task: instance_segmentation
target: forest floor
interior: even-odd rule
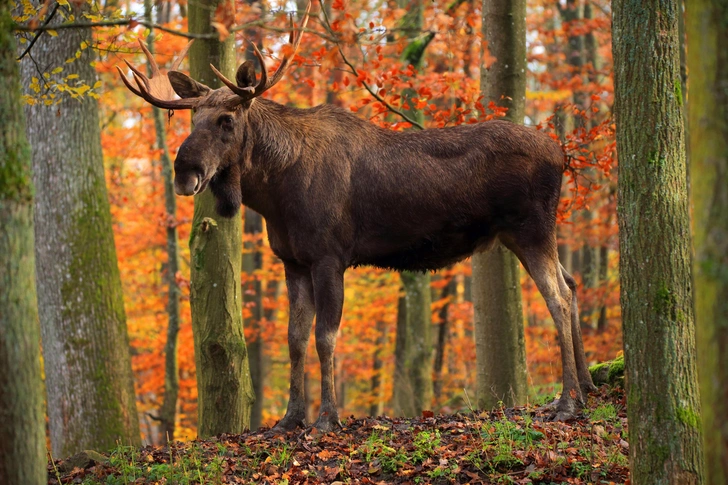
[[[624,483],[628,481],[628,452],[625,396],[621,389],[605,386],[590,396],[583,414],[571,422],[547,422],[541,410],[533,406],[487,412],[434,416],[429,411],[414,419],[379,417],[346,420],[340,432],[324,434],[298,432],[271,438],[263,432],[222,436],[208,440],[177,442],[165,447],[132,448],[120,446],[107,455],[91,453],[48,463],[49,484],[250,484],[431,484],[464,483],[479,484]]]

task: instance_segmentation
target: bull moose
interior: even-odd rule
[[[315,427],[328,431],[339,424],[334,387],[333,358],[344,298],[343,272],[351,266],[370,265],[397,270],[427,271],[442,268],[488,248],[497,239],[515,253],[540,290],[557,327],[563,366],[563,393],[554,410],[554,419],[573,417],[585,393],[594,389],[585,358],[577,313],[576,284],[557,259],[556,216],[565,158],[559,145],[540,131],[502,120],[415,132],[396,132],[382,128],[330,104],[303,110],[281,105],[260,96],[281,79],[300,44],[310,8],[309,4],[301,26],[290,33],[293,48],[270,77],[262,53],[252,45],[262,69],[258,83],[253,62],[240,64],[233,82],[211,66],[224,86],[214,90],[175,70],[182,56],[174,63],[173,69],[164,76],[142,43],[153,73],[149,78],[130,65],[133,83],[118,69],[129,90],[153,105],[165,109],[194,109],[192,132],[181,145],[175,161],[175,192],[188,197],[210,188],[216,200],[216,209],[221,217],[236,217],[242,203],[261,214],[266,222],[271,249],[283,261],[290,305],[288,339],[291,364],[290,395],[286,414],[276,427],[288,431],[305,424],[304,363],[314,315],[318,318],[314,334],[321,367],[321,408]]]

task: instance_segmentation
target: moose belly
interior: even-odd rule
[[[387,269],[420,271],[437,270],[467,258],[480,246],[486,243],[487,235],[468,232],[452,232],[441,234],[431,235],[406,244],[389,241],[380,240],[378,244],[361,248],[355,256],[351,266],[370,265]]]

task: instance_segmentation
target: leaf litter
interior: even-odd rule
[[[321,433],[314,429],[273,436],[267,428],[240,435],[223,435],[207,440],[171,443],[167,446],[148,446],[141,449],[121,446],[106,455],[89,453],[90,459],[75,462],[73,458],[48,462],[48,484],[59,484],[305,484],[474,484],[629,483],[626,403],[623,389],[605,386],[589,396],[585,411],[570,422],[549,422],[546,409],[533,406],[499,409],[495,411],[438,415],[426,411],[418,418],[371,417],[346,420],[337,432]]]

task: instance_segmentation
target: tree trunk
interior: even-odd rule
[[[518,258],[497,241],[495,246],[486,252],[475,254],[472,259],[473,273],[473,292],[477,377],[477,406],[481,409],[491,409],[501,401],[508,406],[524,403],[527,396],[525,349],[519,267]],[[489,68],[481,68],[481,91],[485,100],[508,107],[507,119],[517,123],[523,123],[525,108],[526,31],[525,26],[526,0],[484,0],[482,6],[483,39],[487,44],[490,54],[498,59]]]
[[[26,108],[27,130],[33,153],[33,176],[36,189],[35,218],[36,266],[39,311],[45,367],[50,435],[54,456],[68,456],[85,449],[108,450],[120,443],[141,445],[121,284],[112,230],[110,210],[105,183],[97,101],[88,95],[73,100],[67,93],[56,92],[57,103],[49,105],[41,102]],[[23,63],[24,85],[29,86],[37,75],[36,65],[48,73],[57,66],[63,67],[62,77],[77,73],[77,82],[93,87],[97,80],[91,49],[82,47],[93,43],[91,29],[63,29],[55,36],[41,35],[32,50],[33,62],[26,58]],[[62,61],[76,56],[79,51],[81,56],[67,65]],[[61,22],[57,15],[53,22]]]
[[[241,283],[240,273],[242,262],[242,222],[239,214],[229,219],[220,217],[215,210],[215,200],[210,190],[196,196],[190,239],[191,263],[191,304],[198,391],[198,435],[203,438],[224,433],[241,433],[250,427],[251,408],[255,399],[243,331]],[[221,84],[209,67],[211,62],[230,79],[234,79],[235,65],[234,36],[230,36],[225,43],[214,40],[197,40],[190,49],[190,70],[193,78],[214,89]],[[203,0],[189,5],[189,31],[195,33],[214,32],[209,22],[217,6],[217,0]]]
[[[721,0],[690,0],[687,10],[687,30],[690,40],[689,48],[696,54],[689,57],[690,86],[689,107],[690,125],[695,128],[690,132],[691,178],[695,256],[694,264],[695,310],[701,397],[707,480],[711,484],[728,484],[728,367],[728,217],[728,89],[728,52],[725,47],[728,43],[728,2]]]
[[[157,149],[161,151],[160,160],[163,175],[166,221],[166,244],[167,260],[165,277],[168,289],[167,307],[168,323],[165,351],[164,397],[159,413],[160,433],[164,441],[174,441],[177,410],[177,404],[179,389],[179,375],[177,346],[180,321],[180,289],[176,281],[176,275],[179,270],[179,253],[178,234],[176,224],[176,201],[174,189],[173,167],[166,139],[166,131],[164,118],[165,114],[160,108],[152,107]],[[151,53],[155,53],[155,32],[151,28],[147,37],[147,45]],[[152,0],[145,0],[145,17],[148,22],[152,23]],[[158,10],[158,23],[163,23],[162,15]],[[147,64],[147,75],[151,77],[151,66]],[[158,4],[158,9],[163,8],[165,4]]]
[[[430,275],[422,273],[402,272],[401,277],[404,294],[404,305],[399,305],[397,332],[396,362],[402,367],[396,368],[395,381],[395,407],[398,415],[411,416],[420,415],[422,410],[430,408],[432,400],[432,369],[431,312]],[[399,25],[409,41],[401,56],[403,61],[419,70],[422,65],[425,50],[434,35],[419,36],[423,23],[424,6],[422,0],[400,1],[398,6],[409,9]],[[411,108],[406,113],[412,118],[422,123],[424,119],[423,114],[418,110]],[[408,89],[403,92],[403,98],[408,99],[417,94],[414,90]],[[408,105],[415,106],[411,100]]]
[[[11,1],[0,0],[0,78],[3,88],[0,92],[0,165],[0,280],[0,397],[0,483],[38,485],[47,483],[45,452],[45,422],[40,360],[40,334],[38,321],[34,272],[35,268],[33,226],[33,192],[30,149],[26,139],[21,97],[20,78],[15,57],[15,40],[12,32]]]
[[[412,390],[411,398],[412,402],[411,415],[418,416],[425,410],[430,409],[433,395],[432,370],[431,308],[430,275],[405,271],[400,274],[406,295],[405,299],[407,320],[408,357],[406,370]]]
[[[457,282],[454,275],[442,291],[441,298],[447,299],[439,314],[440,323],[438,327],[438,333],[434,364],[433,391],[435,399],[440,400],[443,383],[442,376],[444,365],[445,354],[449,333],[449,320],[448,316],[450,305],[454,301],[457,291]]]
[[[382,370],[384,365],[382,359],[383,349],[386,343],[387,337],[387,328],[386,323],[382,320],[378,320],[376,324],[377,332],[377,336],[375,344],[376,348],[373,358],[373,374],[371,382],[371,393],[374,398],[373,402],[370,407],[369,416],[378,416],[382,414],[383,410],[383,405],[382,396],[383,390],[382,385],[384,380]]]
[[[403,287],[402,294],[398,300],[398,306],[396,326],[395,353],[395,365],[393,389],[393,402],[394,414],[397,416],[412,416],[416,415],[413,406],[413,390],[410,382],[408,373],[409,363],[409,355],[408,348],[410,344],[409,340],[407,306],[406,298]]]
[[[255,337],[248,345],[248,352],[251,376],[255,398],[251,412],[250,430],[255,430],[262,425],[263,393],[266,366],[263,342],[261,337],[262,331],[261,323],[264,319],[262,285],[256,274],[262,267],[262,255],[259,249],[262,235],[263,223],[262,217],[257,213],[249,208],[245,208],[244,225],[244,235],[254,241],[247,240],[243,243],[242,270],[246,275],[247,281],[243,288],[243,301],[250,314],[245,327],[252,329]]]
[[[698,484],[704,481],[692,298],[690,237],[678,37],[678,1],[614,0],[613,5],[613,53],[615,68],[615,108],[619,162],[618,208],[620,236],[620,269],[630,441],[631,481],[635,484]]]

